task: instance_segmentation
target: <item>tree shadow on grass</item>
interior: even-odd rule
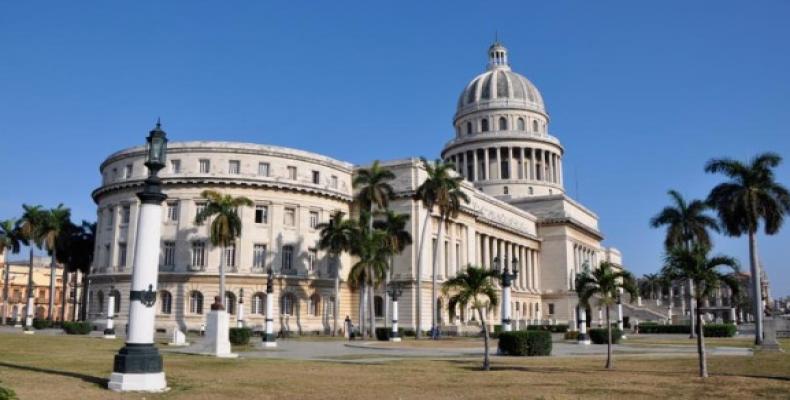
[[[57,375],[80,379],[86,382],[91,383],[103,389],[107,387],[108,379],[73,372],[42,368],[15,364],[4,362],[0,362],[0,367],[4,367],[34,372]]]

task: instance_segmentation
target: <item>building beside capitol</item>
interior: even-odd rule
[[[163,210],[156,328],[199,330],[218,291],[220,257],[225,257],[227,302],[233,325],[241,298],[245,307],[244,324],[260,331],[264,327],[267,269],[274,271],[275,331],[330,333],[336,315],[357,320],[359,293],[351,290],[345,279],[355,260],[345,253],[336,261],[318,248],[319,226],[335,212],[354,214],[352,178],[358,166],[307,151],[259,144],[205,141],[168,143],[168,167],[160,173],[167,198]],[[541,323],[574,323],[578,301],[572,287],[576,274],[605,260],[623,266],[618,250],[604,246],[597,215],[565,193],[563,174],[564,146],[549,131],[550,119],[540,92],[527,78],[511,70],[505,47],[496,42],[489,48],[487,69],[464,87],[458,101],[452,135],[440,157],[454,164],[470,201],[446,226],[438,257],[440,283],[470,263],[492,268],[493,257],[515,261],[518,274],[512,285],[512,318],[517,326]],[[139,203],[137,196],[146,177],[145,149],[142,145],[113,153],[99,166],[103,182],[92,194],[97,206],[98,229],[88,297],[89,318],[102,326],[108,296],[115,296],[116,324],[124,327],[127,317],[129,284]],[[415,329],[419,318],[424,330],[431,327],[431,286],[432,246],[423,246],[422,287],[417,287],[418,241],[427,210],[412,197],[427,175],[418,158],[381,162],[397,176],[392,183],[396,195],[389,208],[410,215],[408,229],[416,242],[395,258],[391,279],[402,284],[398,320],[402,328]],[[195,225],[195,216],[206,203],[199,194],[206,189],[251,199],[255,205],[238,209],[244,227],[237,243],[223,251],[210,245],[208,227]],[[442,298],[438,300],[442,330],[454,333],[476,324],[469,310],[459,310],[460,317],[452,321]],[[378,289],[374,309],[382,326],[385,318],[385,290]],[[435,247],[439,217],[428,219]],[[489,317],[498,322],[500,310],[492,310]],[[339,292],[335,290],[335,273],[339,273]],[[597,319],[598,312],[587,312],[588,318]],[[423,303],[417,306],[418,290]]]

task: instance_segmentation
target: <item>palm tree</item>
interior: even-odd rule
[[[234,244],[236,239],[241,235],[242,225],[242,221],[238,214],[238,208],[242,206],[252,206],[253,202],[245,196],[234,197],[230,195],[224,195],[212,190],[205,190],[201,193],[201,197],[208,200],[204,209],[195,216],[195,223],[200,226],[209,218],[214,217],[210,227],[210,240],[213,246],[217,246],[221,248],[221,253],[219,269],[220,280],[219,285],[219,297],[224,310],[225,304],[225,274],[224,270],[225,256],[225,251],[227,247]]]
[[[349,274],[349,281],[353,287],[359,287],[374,288],[383,280],[388,268],[388,257],[389,255],[387,237],[383,231],[375,230],[370,233],[364,232],[357,239],[353,247],[357,261],[351,268]],[[375,326],[371,322],[368,327],[371,337],[373,337],[375,330]],[[373,311],[372,306],[370,311]]]
[[[334,317],[333,336],[336,336],[338,323],[339,309],[339,279],[341,265],[339,258],[343,252],[351,252],[353,246],[356,240],[359,236],[359,229],[356,221],[348,219],[344,219],[344,214],[339,211],[334,213],[328,222],[320,223],[316,228],[320,230],[319,249],[326,250],[333,256],[335,267],[334,271],[335,285]]]
[[[445,222],[448,218],[455,218],[460,211],[462,202],[466,203],[470,201],[468,196],[462,191],[461,184],[463,177],[457,176],[451,176],[450,171],[454,171],[453,163],[446,163],[438,159],[432,164],[422,157],[422,163],[426,169],[427,177],[417,189],[415,196],[415,200],[421,201],[427,211],[423,225],[418,254],[417,290],[418,297],[417,304],[418,308],[417,331],[418,338],[420,334],[421,297],[422,251],[424,244],[428,221],[433,212],[435,206],[439,209],[439,225],[437,235],[436,244],[433,249],[432,288],[432,337],[438,340],[437,283],[438,261],[439,248],[443,247],[443,229]]]
[[[400,214],[388,209],[384,213],[384,219],[375,221],[374,228],[383,231],[386,235],[386,248],[389,253],[389,272],[385,278],[385,288],[389,281],[391,272],[394,268],[394,256],[404,251],[406,247],[412,243],[412,239],[411,235],[406,227],[409,219],[409,214]],[[389,303],[385,301],[385,327],[386,325],[386,317]]]
[[[639,289],[640,295],[647,297],[647,300],[651,300],[655,299],[660,298],[661,294],[660,281],[661,277],[657,274],[645,274],[642,278],[638,280],[639,284]]]
[[[25,314],[25,329],[29,329],[27,315],[33,315],[34,311],[32,308],[34,295],[33,290],[33,275],[34,247],[42,248],[42,239],[40,234],[40,230],[46,218],[46,213],[40,205],[36,205],[32,206],[23,204],[23,214],[20,223],[20,232],[22,237],[29,246],[29,266],[27,290],[27,300]]]
[[[719,232],[719,226],[714,218],[705,213],[710,208],[708,204],[699,200],[686,201],[680,193],[671,189],[668,193],[672,200],[673,204],[664,208],[661,212],[652,218],[650,222],[651,227],[656,228],[667,225],[667,232],[664,244],[667,252],[680,245],[690,250],[695,242],[709,247],[711,242],[708,229]],[[694,303],[693,299],[694,287],[690,280],[688,284],[691,332],[689,337],[693,338],[695,334],[694,321]]]
[[[15,254],[19,253],[22,244],[26,244],[19,230],[19,225],[16,220],[11,219],[0,221],[0,254],[6,253],[6,259],[8,255],[6,251]],[[8,295],[10,275],[10,267],[7,261],[4,266],[3,306],[1,322],[3,326],[6,324],[6,318],[8,307]]]
[[[737,279],[733,273],[727,274],[720,271],[720,267],[729,267],[734,273],[738,273],[738,264],[735,259],[725,256],[708,257],[709,247],[697,244],[690,250],[680,247],[674,249],[667,255],[665,266],[663,270],[665,275],[678,279],[686,279],[694,282],[696,288],[695,297],[698,304],[710,295],[721,283],[725,283],[732,289],[733,293],[738,293],[739,288]],[[702,312],[697,309],[694,317],[697,322],[697,346],[699,361],[699,369],[700,377],[704,378],[708,377],[704,339]]]
[[[47,313],[47,320],[52,322],[55,296],[55,291],[56,271],[58,259],[58,242],[63,240],[62,236],[70,223],[70,209],[63,207],[63,204],[59,204],[56,208],[44,211],[38,231],[38,235],[42,244],[47,251],[51,258],[50,267],[50,286],[49,305]]]
[[[773,170],[781,163],[782,159],[777,153],[761,153],[746,164],[729,158],[709,160],[704,169],[709,173],[722,173],[730,179],[713,188],[707,199],[708,203],[716,209],[725,233],[730,236],[741,236],[748,233],[753,307],[755,317],[755,344],[760,345],[763,341],[763,314],[762,295],[756,236],[762,220],[765,234],[774,235],[779,231],[786,213],[790,212],[790,192],[782,185],[776,182]]]
[[[597,305],[605,307],[606,322],[608,339],[606,369],[613,369],[610,311],[610,306],[621,300],[620,292],[624,291],[628,293],[631,303],[638,293],[634,278],[629,272],[622,269],[607,261],[601,262],[597,269],[577,275],[576,285],[579,301],[584,307],[589,307],[593,296],[597,296]]]
[[[489,349],[489,331],[485,316],[484,310],[492,310],[497,306],[498,302],[497,290],[493,282],[500,276],[495,270],[469,264],[466,269],[455,276],[445,281],[442,286],[442,291],[445,296],[452,294],[449,298],[448,304],[450,317],[455,317],[456,307],[464,309],[469,305],[478,313],[482,326],[485,348],[484,353],[483,370],[490,370]]]
[[[389,170],[381,166],[378,160],[373,162],[370,168],[362,168],[356,171],[356,174],[352,182],[353,187],[357,190],[355,200],[361,210],[366,211],[368,216],[367,225],[367,231],[368,235],[372,235],[373,231],[373,221],[372,216],[375,207],[379,209],[386,209],[389,204],[389,200],[394,196],[394,190],[388,182],[395,179],[395,175]],[[368,302],[368,309],[369,327],[372,336],[375,327],[375,317],[373,307],[374,297],[373,299],[374,288],[363,285],[362,290],[367,292]],[[373,271],[367,271],[365,275],[372,276]]]
[[[63,236],[63,240],[60,240],[58,246],[58,254],[63,256],[62,261],[64,265],[62,294],[63,306],[61,309],[61,321],[65,321],[66,317],[65,313],[66,311],[65,303],[68,296],[68,289],[69,275],[78,271],[82,273],[84,283],[86,280],[85,276],[89,274],[93,258],[95,239],[96,223],[91,223],[83,220],[81,225],[69,224]],[[73,320],[76,316],[77,297],[75,292],[72,306]],[[87,291],[83,290],[83,294]]]

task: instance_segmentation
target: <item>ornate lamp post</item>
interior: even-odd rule
[[[264,347],[277,347],[276,337],[273,333],[273,273],[271,267],[268,270],[266,293],[266,309],[265,332],[262,339]]]
[[[495,270],[500,273],[502,288],[502,302],[501,323],[503,332],[508,332],[512,331],[511,316],[511,282],[516,278],[518,273],[517,268],[518,259],[514,257],[512,261],[513,267],[513,272],[511,272],[507,262],[507,258],[504,258],[502,264],[504,264],[504,271],[500,272],[501,268],[499,257],[495,257],[493,261],[494,262]]]
[[[578,330],[579,331],[578,338],[578,344],[588,345],[592,343],[591,342],[590,338],[587,332],[587,326],[586,322],[587,318],[586,312],[586,308],[584,305],[580,304],[578,308],[579,312],[578,313],[579,317]]]
[[[239,328],[243,328],[244,326],[244,315],[245,311],[244,306],[244,290],[242,287],[239,291],[238,309],[237,314],[237,327]]]
[[[145,182],[143,190],[137,194],[141,202],[135,243],[133,269],[131,278],[128,333],[125,346],[115,355],[113,372],[109,378],[108,388],[115,391],[142,391],[153,392],[166,390],[166,383],[161,356],[154,344],[154,331],[156,294],[161,233],[161,203],[168,197],[161,191],[161,181],[157,174],[165,165],[167,141],[166,135],[158,121],[156,126],[149,134],[146,147],[147,157],[145,165],[149,170],[149,175]]]
[[[618,329],[622,332],[622,338],[626,337],[624,329],[623,313],[622,302],[622,297],[623,291],[621,287],[618,291],[617,304],[618,318],[617,325]]]
[[[113,320],[114,316],[115,301],[114,290],[114,286],[111,286],[110,291],[110,295],[108,296],[106,317],[106,325],[103,338],[108,339],[116,339]]]
[[[392,331],[389,340],[393,342],[400,342],[401,340],[398,331],[398,299],[402,293],[402,289],[400,284],[396,282],[392,282],[388,285],[387,292],[392,300]]]

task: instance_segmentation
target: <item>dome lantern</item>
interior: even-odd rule
[[[504,67],[508,67],[507,50],[500,42],[496,41],[489,47],[488,54],[489,58],[488,69],[500,68]]]

